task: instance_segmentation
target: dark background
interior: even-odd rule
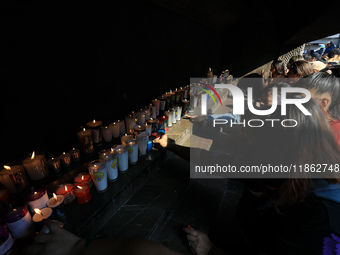
[[[165,0],[161,1],[135,1],[125,0],[102,3],[98,1],[87,2],[61,1],[2,1],[0,6],[1,30],[1,138],[2,154],[0,158],[0,164],[16,161],[34,150],[46,153],[47,158],[58,155],[77,145],[76,129],[95,118],[102,121],[105,125],[122,118],[133,110],[137,110],[146,105],[153,99],[167,91],[189,84],[191,77],[205,77],[209,66],[217,76],[228,67],[234,76],[240,76],[269,61],[276,58],[281,54],[305,42],[338,32],[337,15],[330,15],[326,12],[310,15],[310,9],[305,2],[299,4],[293,1],[287,1],[279,8],[273,6],[272,2],[236,1],[219,0],[203,1],[192,0],[176,1]],[[325,26],[325,20],[331,24]]]

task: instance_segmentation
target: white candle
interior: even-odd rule
[[[88,169],[92,179],[98,192],[105,192],[108,186],[108,181],[107,170],[104,163],[99,161],[100,160],[96,160],[89,163]]]
[[[135,140],[129,140],[127,143],[128,148],[127,146],[129,156],[129,160],[130,164],[136,164],[138,160],[138,145]]]
[[[125,133],[125,121],[123,120],[119,120],[117,121],[120,127],[120,133],[121,135]]]
[[[40,180],[47,176],[47,173],[46,168],[44,155],[39,154],[35,154],[34,150],[30,157],[27,158],[23,160],[23,164],[30,178],[34,181]]]
[[[40,222],[45,219],[49,218],[51,215],[53,210],[51,208],[47,207],[40,209],[34,209],[35,213],[33,217],[33,221],[38,223],[39,222]]]
[[[107,142],[111,142],[112,138],[112,131],[111,127],[107,126],[104,126],[103,131],[103,137],[106,143]]]
[[[126,125],[128,132],[133,132],[133,128],[136,124],[135,118],[134,116],[130,114],[130,115],[125,117],[126,121]]]
[[[115,150],[115,152],[118,156],[118,163],[119,167],[118,168],[120,172],[125,172],[128,168],[128,152],[124,146],[122,145],[118,145]]]
[[[120,125],[116,122],[110,124],[109,125],[111,128],[113,138],[118,138],[120,134]]]

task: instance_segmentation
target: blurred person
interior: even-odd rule
[[[340,54],[340,50],[335,48],[331,50],[330,50],[327,55],[328,57],[328,64],[329,66],[338,65],[339,63]]]
[[[331,50],[335,48],[335,46],[333,42],[334,41],[330,41],[326,44],[326,48],[324,52],[323,51],[323,55],[324,55],[328,54]]]
[[[312,61],[314,62],[309,62],[311,65],[314,73],[318,72],[324,69],[324,67],[325,69],[327,65],[320,61]]]
[[[278,105],[281,105],[281,88],[286,87],[290,87],[290,85],[286,83],[280,82],[276,83],[273,83],[269,85],[263,90],[261,99],[261,104],[264,106],[272,106],[272,100],[273,92],[273,88],[277,88],[277,100]]]
[[[272,78],[274,79],[278,78],[282,78],[286,75],[286,71],[287,69],[284,62],[281,60],[274,60],[272,64],[271,65],[270,71],[272,74]]]
[[[314,72],[310,63],[304,60],[299,60],[297,61],[296,61],[291,64],[287,75],[289,83],[292,84],[296,82],[301,78],[310,74]]]
[[[339,79],[334,76],[324,72],[319,72],[307,76],[299,81],[294,86],[308,89],[311,92],[312,98],[316,100],[319,104],[323,111],[325,120],[329,122],[331,129],[336,140],[340,147],[340,83]]]

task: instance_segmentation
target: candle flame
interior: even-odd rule
[[[31,159],[34,159],[35,155],[35,151],[33,151],[31,157]]]
[[[35,213],[42,215],[42,214],[41,210],[40,210],[36,208],[35,210],[34,208]]]
[[[84,189],[80,186],[76,186],[80,189]]]
[[[84,175],[81,176],[82,182],[84,179]]]
[[[10,171],[11,169],[11,167],[6,165],[4,165],[4,168]]]
[[[209,67],[209,71],[211,71],[211,67]]]
[[[67,186],[66,184],[65,186],[65,191],[67,192],[68,191]]]
[[[86,131],[85,127],[84,129],[83,127],[83,131]]]
[[[94,119],[93,122],[94,123],[97,121]]]
[[[57,199],[57,197],[55,193],[53,193],[53,196],[56,201]]]

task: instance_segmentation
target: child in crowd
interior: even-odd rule
[[[329,122],[335,138],[340,147],[340,84],[339,79],[334,76],[327,73],[322,72],[318,72],[307,76],[304,78],[299,80],[294,86],[298,87],[302,87],[308,89],[311,93],[312,97],[318,102],[323,111],[325,119]]]

